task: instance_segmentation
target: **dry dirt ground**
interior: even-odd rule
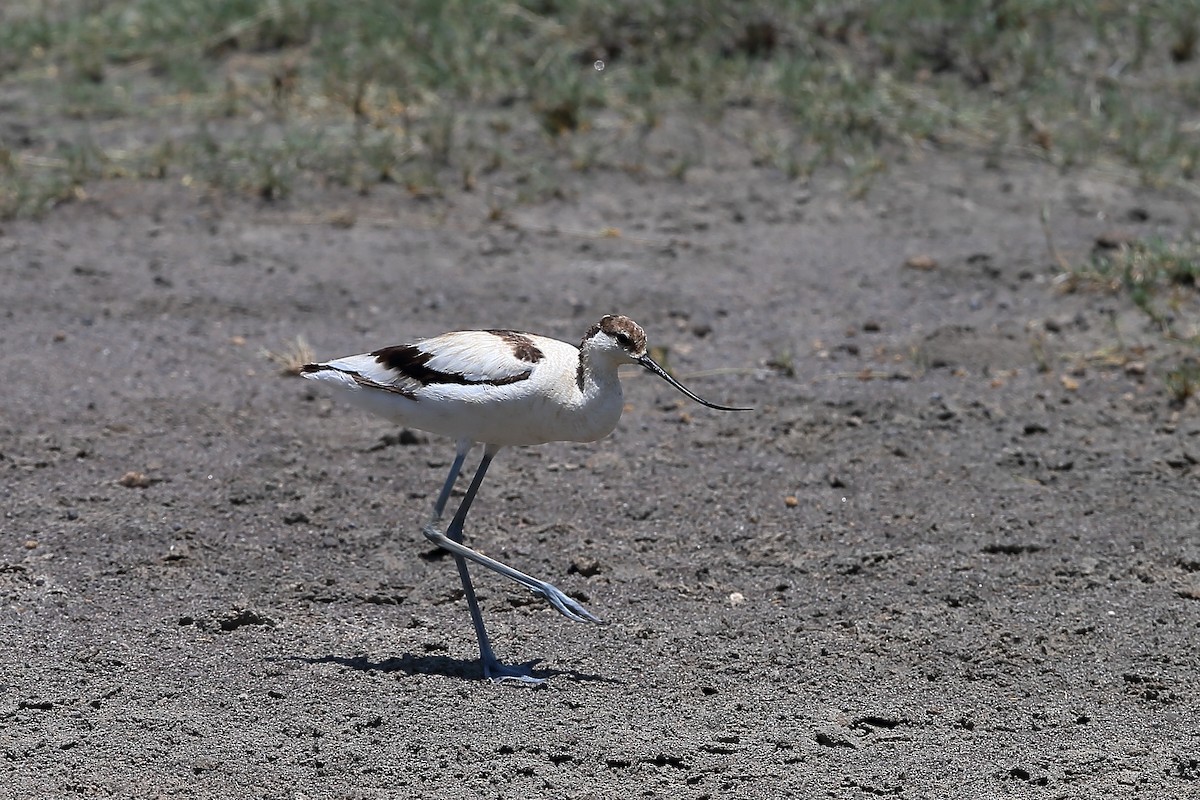
[[[1061,292],[1038,213],[1045,204],[1058,253],[1079,262],[1106,230],[1171,237],[1197,224],[1186,201],[1095,175],[943,154],[896,166],[859,199],[834,175],[800,184],[734,161],[666,183],[607,173],[571,176],[562,200],[490,220],[481,191],[425,201],[403,194],[302,196],[276,205],[208,197],[172,182],[103,184],[42,220],[5,223],[0,239],[0,473],[3,477],[0,553],[0,797],[388,798],[393,797],[870,797],[1186,798],[1200,795],[1200,555],[1197,539],[1200,420],[1195,405],[1174,409],[1161,383],[1161,348],[1120,296]],[[572,624],[517,586],[476,570],[484,609],[501,659],[540,662],[543,690],[485,684],[453,562],[434,553],[419,532],[452,455],[451,442],[401,432],[280,373],[262,354],[304,336],[319,358],[344,355],[457,328],[510,326],[573,340],[608,311],[635,317],[689,386],[716,402],[755,405],[754,413],[726,414],[691,405],[651,376],[629,375],[624,419],[607,441],[502,451],[472,511],[467,541],[580,597],[608,626]],[[1128,368],[1105,361],[1119,336],[1145,363]]]

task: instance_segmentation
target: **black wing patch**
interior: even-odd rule
[[[434,384],[479,385],[500,386],[516,383],[529,378],[531,370],[495,379],[480,379],[470,378],[461,374],[445,372],[430,368],[427,363],[435,356],[416,345],[399,345],[381,349],[371,353],[378,363],[402,376],[423,386]],[[530,345],[538,357],[534,361],[542,357],[542,353],[530,341]]]

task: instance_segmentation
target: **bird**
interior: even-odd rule
[[[531,664],[508,666],[495,657],[467,568],[470,561],[521,584],[572,621],[603,624],[601,620],[556,587],[464,545],[465,520],[491,462],[502,448],[560,441],[595,442],[615,430],[625,405],[618,369],[623,364],[639,364],[697,403],[721,411],[752,411],[705,401],[675,379],[649,355],[645,330],[627,316],[609,314],[590,327],[579,345],[510,329],[462,330],[320,363],[304,364],[299,374],[342,391],[354,404],[403,426],[454,439],[456,454],[434,505],[432,517],[422,529],[425,538],[454,556],[478,644],[483,677],[495,683],[508,682],[537,686],[545,680],[532,674]],[[483,444],[483,456],[454,515],[444,531],[439,527],[453,488],[470,451],[478,442]]]

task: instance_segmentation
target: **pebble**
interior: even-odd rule
[[[938,266],[938,262],[931,256],[927,254],[919,254],[911,256],[905,260],[904,265],[905,268],[921,271],[930,271],[935,270]]]

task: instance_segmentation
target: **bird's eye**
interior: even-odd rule
[[[633,343],[629,335],[622,333],[617,333],[615,337],[618,343],[624,347],[628,348],[632,347]]]

